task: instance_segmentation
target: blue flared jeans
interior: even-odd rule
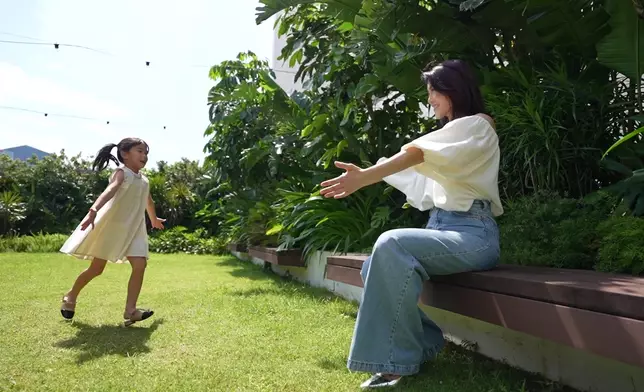
[[[417,305],[424,281],[435,275],[446,275],[464,272],[490,269],[496,266],[500,256],[498,228],[491,212],[489,201],[475,200],[469,212],[455,212],[435,208],[431,212],[429,221],[425,229],[398,229],[385,232],[378,238],[371,255],[362,266],[361,274],[364,284],[363,296],[359,309],[347,365],[350,370],[363,372],[408,375],[417,373],[422,363],[434,358],[443,347],[445,343],[442,331]]]

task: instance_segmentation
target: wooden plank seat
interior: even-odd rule
[[[327,259],[326,274],[326,278],[331,280],[340,282],[359,287],[363,287],[362,279],[360,275],[360,271],[363,263],[369,255],[355,254],[353,255],[340,256],[336,255],[330,256]]]
[[[423,304],[463,315],[587,351],[609,358],[644,368],[644,278],[590,271],[507,265],[502,265],[494,270],[433,277],[425,285],[420,299]],[[362,287],[360,268],[367,255],[330,256],[327,260],[326,278],[332,280]]]
[[[235,243],[229,243],[227,246],[228,250],[229,250],[232,252],[239,252],[246,253],[248,250],[246,245],[245,244]]]
[[[249,246],[248,251],[249,255],[263,260],[270,263],[281,266],[302,267],[306,266],[303,256],[302,251],[298,249],[278,250],[278,248],[254,246]]]

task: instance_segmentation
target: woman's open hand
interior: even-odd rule
[[[346,197],[367,185],[364,174],[362,169],[355,165],[336,161],[335,166],[346,171],[345,173],[335,178],[322,182],[321,185],[323,188],[319,193],[328,199],[332,197],[337,199]]]

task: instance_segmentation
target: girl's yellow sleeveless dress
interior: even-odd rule
[[[112,199],[105,204],[98,212],[94,223],[94,227],[90,226],[82,232],[79,225],[61,248],[61,252],[82,259],[101,259],[118,263],[125,261],[129,257],[143,257],[148,258],[148,241],[145,214],[149,193],[149,180],[141,173],[135,173],[124,165],[114,171],[122,170],[124,174],[124,181]]]

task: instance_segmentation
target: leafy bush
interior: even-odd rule
[[[177,253],[200,254],[223,254],[226,252],[225,243],[216,238],[207,238],[207,233],[203,230],[198,230],[193,233],[189,232],[185,227],[177,227],[163,232],[149,238],[150,251],[156,253]],[[16,236],[0,237],[0,252],[50,253],[59,251],[68,237],[68,235],[62,234],[39,234],[31,236]]]
[[[169,227],[184,226],[193,229],[201,224],[195,217],[196,212],[203,208],[205,203],[203,199],[208,190],[200,188],[204,178],[204,168],[197,162],[184,159],[171,165],[163,161],[158,162],[158,168],[146,170],[150,183],[150,192],[155,202],[158,215],[166,219],[166,223]]]
[[[421,227],[426,215],[412,209],[402,209],[403,204],[400,192],[392,193],[393,187],[378,185],[357,192],[350,198],[342,200],[324,198],[317,193],[312,195],[308,193],[280,190],[281,200],[273,206],[278,212],[278,219],[269,233],[280,233],[281,248],[302,248],[305,254],[318,250],[332,250],[336,252],[368,252],[382,232],[399,227]]]
[[[67,235],[61,234],[37,234],[39,235],[27,236],[20,236],[0,237],[0,252],[14,252],[37,253],[47,253],[58,252],[68,237]]]
[[[623,205],[618,205],[618,199],[606,192],[597,192],[581,200],[561,198],[551,194],[541,194],[515,200],[507,205],[506,212],[499,220],[501,235],[501,263],[512,264],[595,270],[604,272],[640,274],[644,274],[644,219],[622,215],[625,209]]]
[[[500,184],[505,196],[511,199],[536,192],[550,191],[579,198],[591,193],[604,183],[617,181],[619,176],[601,171],[601,154],[620,131],[618,121],[610,115],[610,107],[617,107],[623,112],[623,107],[612,102],[613,90],[607,89],[605,81],[597,82],[591,72],[569,75],[565,65],[559,58],[548,61],[548,70],[541,71],[530,68],[523,70],[510,67],[495,71],[487,78],[495,83],[485,85],[487,107],[491,110],[496,122],[502,154],[500,176]]]
[[[25,218],[26,210],[26,206],[19,194],[17,192],[9,191],[0,192],[0,235],[5,234],[12,234],[14,225]]]
[[[0,153],[0,235],[14,234],[23,235],[38,233],[63,233],[72,231],[107,185],[110,171],[96,173],[91,170],[91,162],[78,157],[70,157],[63,153],[53,154],[40,160],[18,161]],[[166,218],[168,226],[183,225],[191,228],[205,226],[210,229],[217,226],[216,221],[202,225],[202,220],[195,214],[206,206],[205,196],[209,187],[205,178],[204,168],[195,162],[184,159],[171,165],[162,161],[158,163],[158,168],[146,170],[146,174],[150,180],[151,195],[155,201],[158,216]]]
[[[194,232],[188,232],[187,228],[179,226],[166,231],[161,232],[158,235],[149,237],[149,246],[151,252],[160,253],[214,254],[222,254],[226,252],[225,243],[216,238],[207,238],[207,234],[204,229],[199,229]]]
[[[54,154],[39,160],[33,159],[26,162],[11,159],[4,155],[0,155],[0,192],[16,192],[25,204],[24,218],[14,222],[11,230],[22,235],[41,233],[59,233],[70,232],[87,211],[94,200],[107,184],[107,173],[97,174],[91,171],[89,162],[77,157],[68,157],[63,152],[58,155]]]
[[[644,218],[630,217],[613,217],[608,220],[601,223],[597,230],[600,236],[599,245],[598,262],[595,268],[600,271],[609,272],[629,273],[635,275],[640,275],[644,274]]]
[[[616,203],[615,199],[607,194],[602,193],[593,195],[584,200],[560,198],[551,194],[540,194],[519,199],[506,205],[506,214],[499,219],[501,234],[502,262],[510,264],[533,265],[566,268],[592,269],[596,261],[596,227],[609,217]]]

